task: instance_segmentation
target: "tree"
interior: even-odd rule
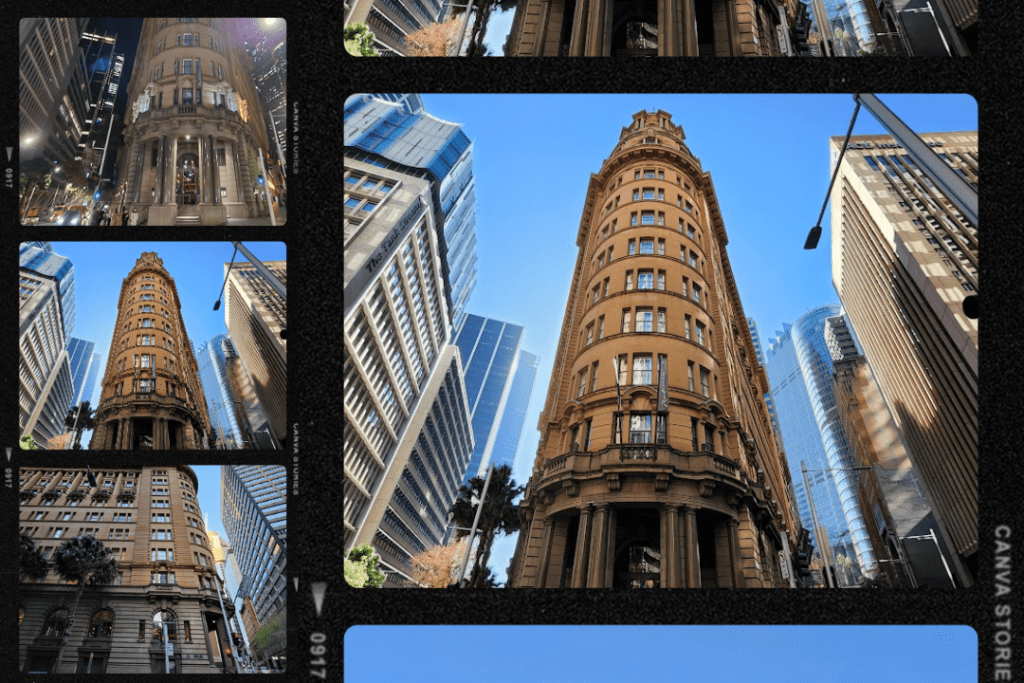
[[[370,544],[366,543],[356,547],[350,552],[345,562],[345,576],[348,581],[351,573],[354,580],[358,582],[364,573],[366,577],[361,584],[357,586],[352,580],[348,582],[355,587],[379,588],[384,582],[387,576],[378,569],[380,557],[375,553]],[[349,567],[349,563],[353,563],[359,567]]]
[[[48,573],[48,564],[41,550],[36,547],[32,538],[25,534],[20,534],[20,549],[19,568],[21,573],[32,579],[43,579]]]
[[[523,491],[524,487],[518,486],[511,476],[511,467],[503,465],[493,470],[478,526],[480,539],[469,583],[469,587],[487,587],[486,571],[493,542],[498,533],[505,535],[511,534],[519,529],[520,523],[518,512],[513,502]],[[484,478],[476,477],[460,487],[458,496],[452,507],[453,523],[458,527],[471,528],[476,514],[476,507],[471,502],[474,490],[479,491],[483,488]],[[460,530],[456,532],[459,537],[468,535],[468,531]]]
[[[379,56],[372,47],[372,43],[374,35],[366,24],[362,23],[354,23],[344,28],[344,38],[346,51],[353,56]]]
[[[460,18],[454,18],[449,21],[441,24],[433,23],[406,35],[406,52],[408,56],[440,57],[454,55],[462,30],[464,23]]]
[[[55,674],[74,624],[75,611],[86,584],[93,586],[103,585],[112,583],[116,577],[116,563],[109,549],[105,548],[101,541],[90,535],[67,539],[53,553],[54,572],[60,579],[69,583],[77,584],[76,595],[62,639],[61,646],[54,661],[52,673]]]
[[[73,434],[65,433],[56,435],[46,441],[46,446],[47,450],[67,450],[71,448],[73,441]]]
[[[413,580],[422,587],[433,588],[445,588],[459,580],[458,572],[466,551],[466,540],[460,540],[448,545],[439,545],[425,551],[411,558],[413,569]]]
[[[72,449],[77,450],[81,449],[80,441],[83,431],[94,429],[96,425],[94,419],[95,412],[91,409],[89,401],[84,401],[77,406],[69,408],[67,416],[65,418],[65,427],[69,430],[73,430],[74,439]]]
[[[253,654],[257,662],[262,662],[277,653],[287,649],[287,637],[286,630],[287,622],[285,609],[281,609],[266,620],[252,637],[251,644],[255,650]]]
[[[29,434],[22,437],[19,442],[19,445],[22,450],[36,450],[37,447],[31,434]]]

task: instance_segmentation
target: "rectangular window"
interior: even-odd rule
[[[603,285],[603,296],[606,297],[609,295],[610,285],[610,278],[605,278]]]
[[[592,419],[588,419],[585,423],[584,450],[588,451],[590,450],[592,430]]]
[[[665,290],[665,284],[666,272],[663,270],[659,270],[657,274],[657,290]]]
[[[624,309],[622,313],[622,333],[628,333],[630,330],[631,317],[631,313],[630,309]]]
[[[139,620],[139,630],[138,637],[140,640],[145,638],[146,630],[146,620]]]
[[[689,265],[695,269],[697,269],[697,256],[695,252],[691,251],[689,253]]]
[[[686,201],[684,211],[689,214],[693,212],[693,205],[688,201]]]
[[[635,212],[631,212],[630,217],[630,225],[632,226],[636,226],[637,224],[637,213]],[[155,164],[155,160],[153,164],[154,166]]]
[[[635,354],[633,364],[633,385],[647,385],[651,384],[651,366],[652,360],[650,354]]]
[[[605,254],[603,251],[599,256],[597,262],[597,269],[600,269],[604,267],[605,261]]]
[[[633,193],[632,198],[634,202],[639,201],[640,197],[640,193],[639,190],[634,190]]]
[[[873,171],[878,171],[879,167],[873,157],[869,155],[865,155],[864,159]]]
[[[690,392],[695,391],[695,387],[694,368],[694,364],[692,361],[688,361],[687,364],[688,388]]]
[[[225,148],[221,147],[222,148],[217,148],[217,160],[218,166],[226,166]]]
[[[699,304],[701,303],[701,290],[700,285],[694,284],[692,290],[692,297],[695,302]]]
[[[630,443],[651,443],[651,417],[650,413],[646,413],[638,414],[634,413],[630,415]]]
[[[654,225],[655,221],[654,211],[642,211],[641,214],[641,224],[646,225]]]
[[[653,170],[644,170],[644,178],[655,178],[655,171]]]
[[[684,339],[691,339],[691,323],[692,319],[690,315],[684,315]]]
[[[598,320],[598,332],[597,339],[603,339],[604,335],[604,329],[605,317],[601,316]]]
[[[586,368],[582,369],[579,374],[578,392],[577,397],[582,396],[585,392],[586,388],[587,372]]]
[[[660,308],[657,313],[657,331],[660,333],[666,333],[666,309]]]
[[[629,270],[630,271],[626,271],[625,290],[629,291],[633,289],[633,271]]]
[[[665,255],[665,239],[659,238],[657,242],[657,253],[660,255]]]
[[[664,190],[662,189],[658,189],[658,200],[660,201],[664,201]]]
[[[637,288],[642,290],[646,289],[650,290],[654,288],[654,274],[653,270],[643,270],[638,271]]]
[[[183,42],[184,46],[191,46],[192,44],[192,34],[184,34],[184,40]]]
[[[654,188],[643,188],[643,200],[653,200],[655,197],[655,192]]]
[[[652,332],[652,326],[653,312],[651,308],[637,308],[636,315],[636,332]]]
[[[696,341],[700,346],[705,346],[705,335],[704,337],[705,326],[701,322],[697,321],[696,324]]]
[[[709,424],[705,424],[705,433],[704,450],[710,452],[714,452],[714,427]]]
[[[586,345],[588,346],[592,344],[593,340],[593,336],[594,328],[593,324],[586,326]]]
[[[702,367],[701,366],[700,371],[701,393],[706,397],[710,396],[709,382],[710,384],[710,374],[708,370]]]
[[[593,290],[593,299],[592,303],[596,304],[598,302],[600,294],[600,286],[595,286]]]
[[[694,240],[696,239],[695,233],[695,229],[692,225],[688,225],[687,228],[687,237]]]
[[[636,254],[636,240],[631,238],[628,242],[628,248],[627,255],[631,256]]]
[[[654,254],[654,242],[653,238],[640,238],[640,254]]]
[[[595,362],[592,367],[591,374],[591,392],[596,391],[597,387],[597,372],[599,364]]]
[[[610,264],[613,260],[613,252],[614,248],[613,246],[609,246],[608,251],[608,261]]]

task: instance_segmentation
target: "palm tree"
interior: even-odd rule
[[[116,577],[116,563],[109,549],[105,548],[101,541],[90,535],[68,539],[55,550],[53,556],[54,572],[61,580],[77,584],[76,595],[53,668],[55,674],[74,624],[74,616],[77,605],[87,582],[89,586],[111,584]]]
[[[20,535],[20,550],[19,567],[21,572],[31,579],[42,579],[48,574],[48,564],[41,551],[35,546],[33,539],[24,533]]]
[[[95,423],[94,419],[95,412],[90,407],[90,401],[83,401],[80,405],[69,408],[68,413],[65,419],[65,427],[70,430],[75,430],[75,436],[72,449],[77,450],[81,449],[80,442],[83,431],[89,429],[95,429]]]
[[[488,587],[488,577],[486,571],[494,539],[499,532],[505,535],[511,534],[519,529],[520,523],[518,512],[512,501],[524,491],[523,486],[518,486],[511,476],[511,466],[503,465],[493,470],[490,483],[484,501],[478,527],[481,535],[468,587]],[[476,477],[461,486],[451,511],[453,524],[457,527],[471,528],[477,510],[471,502],[474,492],[482,490],[484,483],[484,478]],[[468,532],[464,530],[456,530],[457,537],[465,536]]]

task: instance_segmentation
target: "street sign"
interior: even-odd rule
[[[168,640],[165,644],[165,653],[167,657],[173,657],[174,651],[174,644]]]

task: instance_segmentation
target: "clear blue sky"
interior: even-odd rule
[[[668,111],[684,131],[686,144],[712,178],[729,240],[727,250],[746,316],[755,318],[763,340],[816,305],[839,301],[831,282],[829,212],[823,218],[824,233],[816,251],[803,251],[803,244],[821,209],[830,179],[828,138],[845,135],[855,105],[851,95],[423,95],[426,112],[443,119],[461,123],[474,145],[477,226],[478,280],[466,310],[526,326],[523,348],[540,356],[539,370],[518,451],[514,476],[522,484],[528,479],[539,438],[536,426],[545,399],[577,251],[575,240],[591,173],[597,173],[635,113],[643,109]],[[977,105],[967,95],[879,95],[881,100],[918,133],[977,129]],[[501,579],[513,549],[510,540],[496,542],[491,565]],[[862,107],[853,134],[885,134],[884,128]]]
[[[213,465],[201,466],[191,465],[199,480],[198,499],[198,504],[203,513],[206,520],[206,531],[216,531],[223,539],[228,539],[220,515],[220,497],[221,465]]]
[[[122,282],[143,251],[155,251],[163,261],[164,267],[175,281],[186,331],[197,352],[204,342],[226,331],[224,303],[216,313],[213,308],[224,281],[224,264],[230,262],[234,248],[231,242],[52,242],[54,253],[70,258],[74,265],[76,320],[71,336],[96,343],[95,351],[101,355],[101,372],[97,380],[91,405],[97,407],[101,389],[103,369],[106,365]],[[285,244],[281,242],[242,242],[261,261],[285,260]],[[81,442],[87,444],[92,432],[86,432]],[[247,260],[240,253],[235,262]]]
[[[977,634],[968,626],[814,626],[354,626],[345,633],[344,678],[349,683],[375,683],[380,680],[431,683],[467,679],[498,683],[521,683],[534,680],[564,683],[598,683],[641,680],[645,681],[721,683],[756,680],[772,683],[827,680],[862,681],[928,681],[932,683],[969,683],[978,681]],[[395,643],[401,643],[401,656],[396,656]]]

